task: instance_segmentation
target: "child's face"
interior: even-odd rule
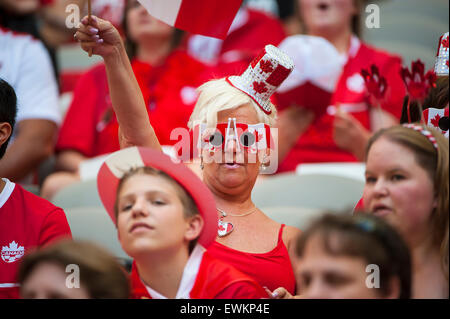
[[[368,288],[365,281],[370,273],[366,272],[367,263],[362,257],[340,256],[334,256],[325,251],[321,238],[317,235],[310,238],[305,247],[303,255],[298,261],[297,282],[299,283],[302,297],[314,299],[366,299],[379,298],[380,295],[377,288]]]
[[[183,205],[175,188],[170,182],[161,177],[141,173],[133,176],[127,179],[122,186],[118,196],[118,210],[117,223],[119,238],[124,251],[132,257],[136,257],[143,253],[164,252],[171,250],[179,249],[188,244],[190,239],[186,237],[189,227],[189,221],[184,215]]]

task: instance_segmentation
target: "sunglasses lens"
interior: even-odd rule
[[[448,131],[449,129],[449,117],[445,116],[440,119],[438,124],[440,129],[443,131]]]
[[[224,139],[221,133],[220,132],[216,132],[210,136],[210,142],[213,146],[218,147],[222,145]]]
[[[245,147],[247,147],[252,146],[255,142],[255,137],[252,133],[248,132],[245,132],[241,135],[240,140],[241,144]]]

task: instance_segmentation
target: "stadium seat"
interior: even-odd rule
[[[103,208],[102,204],[99,197],[96,184],[96,179],[76,183],[64,188],[56,194],[52,200],[53,204],[64,209],[80,207],[94,207]]]
[[[65,211],[72,234],[74,240],[85,240],[93,242],[101,246],[106,249],[120,260],[121,260],[124,265],[128,265],[131,261],[131,259],[122,249],[117,236],[117,231],[112,221],[104,209],[99,207],[77,207],[75,208],[64,209]]]
[[[252,194],[252,198],[255,204],[259,207],[268,207],[287,206],[326,210],[339,210],[352,209],[361,198],[364,185],[364,182],[353,178],[322,174],[317,174],[299,175],[290,173],[288,174],[281,174],[265,179],[261,182],[255,185]]]
[[[319,209],[314,209],[301,207],[283,206],[274,206],[272,207],[262,207],[261,210],[269,217],[279,223],[299,228],[299,229],[304,230],[308,227],[309,223],[316,218],[322,215],[326,211]]]
[[[357,162],[358,163],[339,163],[307,163],[298,165],[295,172],[299,175],[318,174],[322,175],[323,174],[327,175],[340,176],[358,180],[364,182],[365,182],[365,164]]]

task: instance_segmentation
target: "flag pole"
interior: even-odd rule
[[[92,9],[91,0],[87,0],[88,4],[88,19],[89,23],[91,21]],[[93,51],[92,47],[89,51],[89,57],[92,57],[93,53]]]

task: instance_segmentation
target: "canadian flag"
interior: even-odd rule
[[[445,137],[449,138],[449,108],[447,107],[443,109],[432,108],[428,108],[423,111],[423,116],[427,125],[435,128],[439,130]]]
[[[241,5],[242,0],[138,0],[147,10],[154,17],[172,26],[192,33],[221,39],[225,39],[229,29]]]

